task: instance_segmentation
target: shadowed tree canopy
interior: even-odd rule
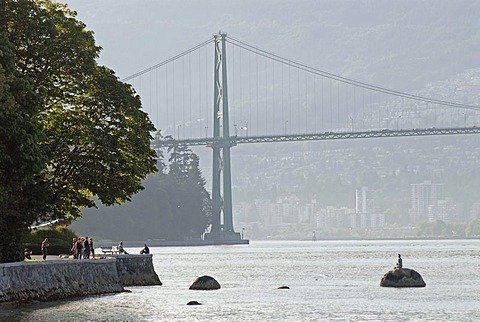
[[[209,194],[205,187],[206,182],[199,168],[198,156],[185,145],[176,145],[167,149],[160,147],[157,151],[159,157],[157,165],[159,171],[149,176],[144,182],[146,189],[135,196],[130,203],[113,207],[100,206],[96,209],[86,209],[82,218],[72,224],[72,228],[79,233],[93,235],[96,239],[125,240],[141,240],[156,239],[173,240],[200,239],[211,221],[212,211],[212,202]],[[156,140],[162,140],[161,133],[157,133]],[[124,227],[129,227],[127,231]]]
[[[9,52],[8,57],[3,54],[0,76],[0,105],[1,122],[6,122],[13,130],[7,132],[2,125],[1,148],[10,154],[1,156],[1,172],[19,173],[18,177],[13,176],[0,184],[0,194],[15,186],[27,195],[41,186],[45,196],[33,215],[19,222],[6,221],[4,205],[0,205],[0,222],[11,228],[17,224],[25,228],[36,220],[61,219],[73,219],[78,217],[82,208],[96,206],[95,200],[107,205],[119,204],[128,200],[142,188],[141,181],[155,170],[156,154],[150,147],[151,135],[155,128],[141,107],[141,101],[130,85],[121,82],[113,71],[96,63],[100,48],[96,46],[92,32],[85,29],[85,25],[76,19],[76,13],[61,4],[43,0],[0,0],[0,53]],[[20,219],[25,212],[25,201],[12,210]],[[4,255],[0,244],[0,261],[19,259]]]

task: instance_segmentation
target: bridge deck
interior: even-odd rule
[[[472,134],[480,134],[480,127],[475,127],[447,128],[434,128],[422,129],[400,130],[393,130],[387,129],[356,132],[335,132],[311,133],[284,135],[250,136],[232,136],[225,138],[205,138],[178,140],[173,139],[169,140],[164,140],[155,142],[155,147],[158,148],[176,145],[201,146],[212,146],[213,144],[234,146],[238,144],[249,143],[278,142],[307,141],[335,140],[342,139],[358,139],[377,138],[400,137],[430,136],[447,135]]]

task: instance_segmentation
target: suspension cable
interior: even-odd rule
[[[148,68],[136,73],[122,79],[120,80],[123,82],[127,81],[142,75],[156,69],[161,67],[176,60],[197,50],[213,42],[213,39],[209,39],[205,41],[196,46],[170,58],[162,62]]]
[[[344,83],[367,89],[374,91],[414,100],[433,103],[435,104],[461,108],[475,110],[479,110],[480,106],[458,103],[447,101],[430,98],[398,91],[374,85],[348,78],[311,67],[306,65],[263,50],[257,47],[250,45],[229,36],[226,40],[233,45],[256,54],[299,69],[307,72]]]

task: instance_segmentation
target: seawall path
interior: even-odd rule
[[[0,264],[0,303],[24,302],[33,301],[47,301],[80,296],[109,293],[122,292],[126,286],[163,285],[154,269],[151,255],[114,255],[106,259],[82,260],[51,259],[53,255],[49,256],[51,260],[7,263]]]

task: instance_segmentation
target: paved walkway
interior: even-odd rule
[[[65,258],[60,257],[59,255],[47,255],[46,261],[47,260],[73,260],[73,257]],[[41,255],[31,255],[32,261],[41,261],[43,260],[43,256]],[[104,258],[104,255],[97,255],[96,254],[95,259],[100,259]]]

